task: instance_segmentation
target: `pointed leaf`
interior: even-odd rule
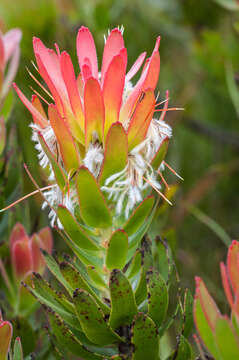
[[[142,262],[140,278],[135,291],[135,296],[137,305],[139,305],[145,300],[147,296],[146,275],[149,269],[152,268],[153,264],[153,260],[150,246],[148,242],[149,241],[143,241],[141,253],[142,255]]]
[[[109,241],[106,256],[106,265],[109,270],[117,269],[121,269],[125,266],[127,254],[128,246],[128,237],[126,232],[122,230],[119,229],[113,233]]]
[[[87,27],[81,26],[81,27],[78,32],[77,39],[77,53],[79,64],[82,72],[82,68],[85,63],[85,62],[87,58],[92,69],[92,73],[95,78],[98,78],[98,70],[97,57],[95,45],[93,37],[91,33]]]
[[[141,202],[132,214],[125,225],[124,224],[124,229],[127,233],[130,237],[131,236],[136,233],[139,229],[144,223],[146,219],[150,214],[150,211],[151,213],[155,201],[153,196],[149,196]]]
[[[65,206],[61,205],[59,206],[58,207],[57,214],[64,228],[64,229],[69,236],[76,245],[81,248],[92,251],[96,251],[100,249],[99,248],[97,244],[88,236],[82,227],[78,223],[70,212]]]
[[[227,259],[227,267],[229,276],[231,283],[232,288],[235,294],[237,293],[239,286],[239,280],[238,269],[239,269],[238,265],[239,245],[239,241],[234,240],[230,246],[229,247]]]
[[[122,340],[117,334],[113,332],[109,325],[105,321],[103,312],[99,309],[97,305],[92,296],[83,290],[77,289],[74,293],[73,297],[73,301],[75,305],[76,311],[83,330],[88,339],[94,343],[102,346],[110,344],[117,342],[121,342]]]
[[[81,343],[74,335],[71,331],[64,323],[62,319],[56,313],[52,311],[48,308],[45,309],[47,313],[53,336],[56,340],[57,344],[61,350],[65,353],[67,349],[71,353],[86,360],[93,360],[102,359],[106,358],[98,354],[94,354],[87,350],[85,346],[81,344]]]
[[[104,304],[89,285],[82,275],[69,263],[65,262],[64,262],[60,264],[60,266],[61,272],[65,279],[69,285],[71,290],[71,295],[75,289],[79,288],[84,290],[94,297],[95,300],[100,307],[104,314],[109,314],[110,310],[108,306]]]
[[[169,138],[165,138],[160,146],[151,163],[152,167],[157,170],[161,164],[165,157],[167,153],[169,141]]]
[[[112,223],[112,219],[108,208],[105,200],[94,177],[87,168],[81,167],[79,170],[76,183],[79,198],[80,210],[81,216],[87,225],[94,227],[105,228],[110,227]]]
[[[153,89],[149,89],[143,92],[137,102],[136,106],[132,115],[130,121],[127,133],[128,137],[129,145],[129,150],[130,150],[139,144],[143,141],[145,137],[152,118],[155,105],[155,98]]]
[[[60,152],[64,165],[64,166],[68,173],[72,170],[77,170],[80,164],[80,159],[74,141],[67,124],[63,118],[59,114],[54,104],[50,104],[48,108],[48,112],[50,123],[55,134],[58,143],[60,148]]]
[[[148,314],[150,317],[158,327],[161,326],[165,318],[167,312],[169,299],[168,298],[168,292],[167,287],[163,279],[160,275],[156,270],[151,269],[147,272],[146,277],[147,284],[148,300]]]
[[[139,249],[135,252],[135,253],[133,258],[126,272],[127,277],[130,279],[132,278],[138,274],[141,267],[141,253]]]
[[[113,329],[117,329],[121,326],[130,325],[134,317],[137,313],[137,308],[132,288],[128,280],[123,273],[119,270],[116,269],[111,272],[109,284],[111,299],[111,312],[109,321],[110,325]]]
[[[194,323],[193,322],[193,297],[190,290],[188,289],[186,289],[184,297],[184,315],[183,334],[185,338],[187,338],[189,337],[192,331]]]
[[[100,85],[98,81],[91,76],[86,82],[84,89],[84,100],[85,122],[85,145],[87,149],[90,142],[94,137],[96,132],[100,141],[102,141],[104,128],[104,121],[105,113],[103,97],[101,90]]]
[[[192,358],[192,350],[190,345],[186,338],[182,335],[181,335],[178,341],[177,349],[172,355],[169,360],[191,360]]]
[[[135,318],[132,329],[132,338],[131,340],[134,346],[133,354],[132,359],[135,360],[143,360],[147,359],[154,360],[158,360],[159,356],[159,342],[158,338],[157,329],[155,325],[151,319],[146,315],[142,313],[138,313],[138,314]]]
[[[106,138],[105,147],[104,159],[99,177],[100,185],[104,185],[106,180],[112,175],[117,173],[121,171],[126,167],[128,159],[128,144],[127,135],[121,123],[118,122],[111,125]]]
[[[14,345],[13,360],[21,360],[25,359],[23,357],[23,353],[22,348],[21,341],[19,337],[17,337],[15,341]]]
[[[114,57],[111,62],[108,68],[104,78],[103,87],[103,95],[105,107],[105,117],[104,134],[104,138],[106,138],[108,132],[111,125],[119,120],[119,114],[122,101],[123,92],[125,80],[125,76],[127,60],[127,56],[126,49],[122,49],[120,54]]]

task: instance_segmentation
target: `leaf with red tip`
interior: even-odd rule
[[[229,247],[227,258],[227,267],[228,273],[232,288],[235,294],[236,294],[239,287],[239,269],[238,265],[239,245],[239,241],[234,240],[230,246]]]
[[[10,245],[11,249],[12,247],[15,243],[16,242],[23,239],[28,237],[28,236],[23,225],[20,223],[16,223],[12,231],[11,230],[10,239]]]
[[[107,228],[111,226],[112,220],[110,212],[108,208],[104,197],[94,177],[87,168],[82,166],[79,170],[77,177],[76,184],[79,200],[81,217],[89,227],[90,226],[98,228]]]
[[[103,86],[103,93],[105,108],[105,116],[104,137],[108,136],[106,135],[110,127],[113,123],[118,121],[120,108],[122,103],[122,98],[125,80],[126,64],[127,63],[126,56],[126,49],[123,49],[120,53],[120,55],[115,56],[109,66],[105,75]]]
[[[8,358],[7,357],[9,350],[13,331],[11,323],[7,321],[1,321],[1,318],[0,321],[0,360],[4,360]]]
[[[194,318],[195,325],[200,336],[205,345],[210,352],[215,358],[216,359],[220,359],[218,351],[216,342],[214,336],[214,334],[210,326],[203,310],[202,305],[200,299],[196,293],[194,301],[194,306],[193,310]]]
[[[146,56],[146,52],[143,52],[143,53],[139,55],[139,56],[126,75],[125,82],[126,80],[126,82],[131,80],[135,75],[138,71],[142,65]]]
[[[39,71],[42,77],[46,83],[51,92],[53,96],[59,111],[61,115],[65,114],[63,109],[67,104],[69,107],[69,101],[66,87],[62,77],[59,58],[54,51],[49,49],[43,44],[41,40],[37,38],[33,38],[33,43],[34,51]]]
[[[67,125],[63,118],[59,114],[55,106],[51,104],[48,109],[48,113],[50,122],[55,134],[60,148],[60,152],[63,160],[64,165],[68,173],[71,169],[77,170],[80,163],[79,155],[76,148],[73,138]]]
[[[112,60],[115,56],[119,54],[122,48],[124,48],[124,42],[123,37],[121,32],[118,28],[114,28],[110,33],[106,41],[104,48],[102,63],[101,74],[102,83],[103,83],[105,75]]]
[[[43,128],[47,126],[48,126],[48,121],[42,115],[25,96],[17,86],[14,82],[13,86],[18,95],[20,99],[27,108],[31,113],[34,119],[35,118],[37,120],[39,125]]]
[[[163,160],[164,160],[167,153],[169,141],[169,139],[168,137],[164,139],[151,162],[152,167],[157,170],[161,164]]]
[[[94,40],[92,35],[88,28],[87,28],[83,26],[79,29],[77,37],[77,53],[79,65],[82,72],[82,67],[85,63],[85,58],[88,58],[91,66],[93,76],[98,79],[98,67],[96,50]]]
[[[156,86],[158,79],[160,68],[160,57],[158,51],[159,42],[159,38],[158,38],[153,52],[151,57],[147,61],[140,78],[134,88],[130,95],[123,106],[120,113],[120,121],[122,122],[127,121],[131,114],[136,102],[140,96],[141,92],[146,90],[146,89],[150,88],[154,90]]]
[[[99,178],[99,181],[102,186],[105,183],[106,179],[112,175],[121,171],[126,167],[128,159],[128,142],[126,133],[121,123],[118,122],[111,125],[107,135],[105,145],[104,162],[103,162]]]
[[[60,63],[61,71],[67,90],[72,109],[74,113],[75,116],[79,122],[80,126],[83,131],[84,127],[84,116],[80,97],[76,79],[73,65],[70,57],[68,53],[64,51],[61,55],[60,59]]]
[[[84,90],[84,98],[85,120],[85,144],[86,148],[87,148],[95,132],[98,134],[100,142],[102,141],[104,125],[104,105],[103,98],[100,86],[98,80],[91,77],[86,82]]]
[[[214,330],[216,321],[219,317],[220,316],[220,312],[216,304],[213,299],[210,295],[202,279],[198,277],[195,277],[196,285],[196,295],[199,299],[204,313],[209,325],[210,326],[212,330]]]
[[[223,286],[224,287],[224,291],[226,295],[228,302],[231,307],[233,306],[234,301],[231,289],[231,286],[229,282],[227,268],[223,262],[221,262],[220,265],[221,274]]]
[[[128,132],[129,150],[141,143],[144,139],[151,121],[154,110],[155,104],[155,99],[154,92],[151,88],[142,93],[137,103],[133,114],[132,115],[128,129]]]
[[[17,279],[23,279],[29,272],[33,271],[33,260],[31,246],[31,241],[27,238],[23,239],[25,240],[18,241],[13,245],[11,253],[12,258],[12,262],[15,274]]]

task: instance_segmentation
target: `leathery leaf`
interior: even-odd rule
[[[105,147],[104,162],[103,162],[99,178],[100,185],[104,185],[106,180],[112,175],[120,172],[126,167],[128,158],[128,142],[126,133],[121,123],[117,121],[117,123],[112,124],[107,134]]]
[[[138,313],[135,318],[132,329],[132,337],[131,341],[134,345],[133,355],[132,360],[143,360],[147,359],[154,360],[158,360],[159,356],[159,342],[158,338],[157,329],[153,321],[148,316],[143,313]]]
[[[81,248],[85,249],[86,250],[95,251],[99,250],[99,248],[95,242],[88,236],[84,230],[65,206],[61,205],[59,206],[58,207],[57,214],[66,232],[72,240],[75,243]]]
[[[93,296],[95,300],[100,307],[104,314],[109,314],[110,310],[108,306],[104,304],[89,285],[87,281],[84,278],[70,263],[66,262],[62,262],[60,265],[60,269],[62,274],[64,278],[71,290],[71,294],[72,294],[74,290],[78,288],[82,289],[86,291]]]
[[[81,343],[74,335],[59,316],[54,312],[47,308],[45,308],[47,313],[52,332],[53,337],[55,340],[60,350],[64,354],[68,351],[73,354],[86,360],[106,359],[106,357],[98,354],[92,353],[83,345]]]
[[[78,173],[76,183],[79,200],[81,217],[87,225],[97,228],[107,228],[111,226],[112,222],[112,218],[103,195],[94,177],[86,167],[81,167]]]
[[[80,323],[76,318],[74,306],[68,301],[67,301],[63,295],[56,292],[51,288],[50,284],[45,281],[39,274],[33,273],[33,287],[27,286],[32,295],[36,297],[40,303],[40,304],[44,305],[50,308],[54,311],[61,316],[66,323],[74,328],[81,330]]]
[[[111,272],[109,284],[111,299],[111,312],[109,322],[111,327],[114,329],[124,325],[130,325],[134,317],[137,313],[137,307],[133,291],[131,285],[126,277],[120,270],[115,269]]]
[[[128,246],[128,237],[126,232],[122,230],[119,229],[113,233],[109,241],[107,250],[106,259],[106,265],[109,270],[116,269],[121,269],[125,266],[127,254]]]
[[[160,146],[151,163],[152,167],[157,170],[164,159],[167,153],[168,148],[169,138],[165,138]]]
[[[82,329],[89,340],[96,344],[101,346],[124,341],[116,333],[115,334],[109,325],[105,320],[103,312],[99,309],[97,304],[94,299],[90,294],[85,291],[81,289],[75,289],[73,296],[73,301],[76,309],[77,315],[81,325]]]
[[[146,275],[147,271],[153,266],[153,260],[151,251],[150,246],[147,240],[144,240],[142,246],[141,253],[142,259],[142,263],[140,277],[135,293],[135,296],[137,305],[139,305],[145,300],[147,296]]]
[[[148,314],[158,327],[161,325],[165,318],[167,312],[168,306],[168,292],[167,287],[163,279],[157,271],[151,268],[146,275],[147,286],[148,298]]]

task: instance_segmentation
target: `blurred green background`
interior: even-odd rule
[[[91,0],[16,0],[0,0],[0,24],[3,32],[18,26],[23,32],[21,47],[21,60],[16,82],[29,98],[32,93],[31,86],[38,88],[28,74],[26,66],[33,70],[31,62],[34,58],[32,47],[32,36],[40,37],[50,48],[57,42],[61,50],[65,49],[72,55],[76,64],[75,42],[77,30],[82,24],[89,27],[94,36],[100,60],[103,48],[103,36],[109,29],[123,24],[125,28],[124,36],[128,52],[130,66],[139,54],[146,49],[149,55],[153,48],[157,35],[161,35],[161,72],[159,82],[160,96],[164,99],[165,90],[170,89],[170,105],[184,107],[185,111],[169,112],[166,117],[166,121],[173,126],[173,136],[167,160],[184,178],[184,182],[179,182],[167,170],[164,175],[170,183],[178,182],[179,186],[173,200],[174,206],[162,214],[154,225],[155,230],[167,237],[174,249],[183,285],[193,287],[194,275],[201,275],[219,301],[221,296],[218,286],[220,280],[219,269],[219,260],[224,260],[226,252],[225,244],[232,238],[238,238],[239,230],[238,216],[239,212],[239,183],[238,179],[239,165],[239,123],[239,6],[237,0]],[[15,96],[16,105],[8,122],[8,142],[4,160],[9,164],[7,180],[1,180],[0,191],[9,191],[8,203],[33,189],[23,170],[23,163],[26,162],[38,183],[42,184],[35,150],[31,141],[31,132],[28,126],[31,121],[30,114]],[[24,223],[29,232],[35,231],[42,225],[47,223],[47,214],[40,211],[41,198],[36,197],[1,216],[1,224],[0,228],[1,240],[6,236],[6,229],[18,220]]]

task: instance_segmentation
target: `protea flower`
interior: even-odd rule
[[[196,276],[196,291],[194,303],[194,318],[196,327],[201,338],[208,350],[209,350],[216,360],[239,359],[239,309],[238,305],[239,293],[239,241],[233,241],[229,248],[227,258],[227,265],[221,262],[220,266],[223,285],[226,296],[231,309],[231,318],[225,315],[222,315],[216,304],[207,289],[202,279]]]
[[[47,115],[38,97],[34,94],[30,103],[16,85],[14,85],[19,97],[32,114],[34,122],[31,126],[41,166],[50,168],[49,180],[53,183],[51,189],[43,193],[46,200],[42,207],[51,206],[51,225],[55,223],[57,206],[62,203],[73,215],[77,205],[81,200],[75,181],[80,171],[86,171],[91,173],[115,217],[124,213],[126,220],[136,204],[141,202],[153,187],[163,197],[159,176],[163,179],[161,172],[164,168],[164,157],[166,153],[168,141],[172,134],[171,128],[164,120],[168,107],[168,91],[163,109],[159,109],[154,92],[158,79],[160,68],[159,44],[161,40],[158,36],[152,55],[145,62],[140,78],[134,86],[131,80],[142,66],[147,53],[141,54],[127,73],[127,53],[123,38],[123,29],[116,28],[111,31],[105,41],[101,71],[99,72],[96,50],[92,35],[87,27],[80,27],[77,37],[77,53],[80,70],[75,73],[70,56],[66,51],[61,52],[56,44],[56,51],[46,48],[39,38],[33,38],[33,44],[37,65],[37,70],[45,82],[50,92],[31,74],[53,103],[49,104],[47,100],[48,111]],[[156,111],[163,111],[160,118],[153,117]]]
[[[0,109],[1,107],[1,102],[5,97],[7,93],[16,74],[17,68],[18,68],[20,51],[19,45],[21,38],[22,34],[20,29],[13,29],[2,35],[0,32]],[[8,69],[6,74],[7,65],[8,65]]]

